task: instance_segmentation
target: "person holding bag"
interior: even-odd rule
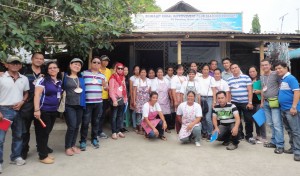
[[[124,74],[124,65],[121,63],[117,63],[115,66],[116,73],[114,73],[111,77],[109,81],[109,96],[111,100],[112,110],[112,118],[111,122],[112,134],[112,139],[125,138],[125,136],[120,130],[121,128],[122,118],[124,111],[125,105],[128,101]]]
[[[34,121],[37,146],[40,162],[46,164],[50,164],[54,163],[54,157],[49,155],[48,142],[49,136],[53,128],[56,119],[59,115],[57,110],[61,96],[62,89],[61,84],[62,84],[61,79],[61,74],[58,74],[59,70],[58,66],[56,62],[49,62],[46,66],[47,71],[44,78],[38,79],[35,86],[34,103],[34,117],[36,118]],[[43,122],[45,125],[47,126],[43,126]]]

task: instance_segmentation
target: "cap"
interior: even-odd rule
[[[106,59],[106,61],[110,61],[109,57],[105,55],[103,55],[100,57],[101,61],[105,61]]]
[[[81,59],[77,58],[74,58],[70,61],[70,65],[71,64],[75,62],[80,62],[83,67],[83,61]]]
[[[16,61],[21,63],[22,62],[20,58],[21,57],[15,56],[9,56],[6,61],[7,63],[11,63]]]

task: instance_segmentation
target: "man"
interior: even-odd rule
[[[219,133],[218,138],[219,141],[224,141],[223,145],[229,145],[225,148],[228,150],[234,150],[239,147],[238,146],[239,143],[238,132],[240,122],[240,118],[239,113],[235,105],[230,103],[227,103],[226,92],[222,91],[219,91],[216,95],[218,104],[213,109],[213,116],[212,114],[213,120],[214,130],[213,134],[216,130]],[[217,120],[219,119],[220,120],[220,124],[219,126]]]
[[[99,148],[99,145],[97,137],[99,126],[99,118],[101,113],[102,115],[102,92],[103,88],[107,90],[106,80],[105,76],[101,73],[99,71],[101,62],[99,57],[94,57],[91,61],[91,69],[83,72],[82,73],[85,84],[86,100],[86,108],[84,111],[80,132],[81,136],[80,145],[81,152],[86,150],[86,144],[88,132],[89,124],[91,121],[91,141],[92,145],[95,149]]]
[[[269,60],[265,59],[261,61],[261,68],[263,72],[263,73],[260,78],[261,82],[262,91],[261,92],[261,107],[263,107],[265,113],[266,119],[267,124],[270,126],[271,132],[271,140],[269,143],[265,143],[263,147],[271,148],[275,148],[274,152],[278,154],[280,154],[284,152],[284,137],[283,124],[281,115],[279,107],[270,107],[269,100],[272,99],[277,99],[279,88],[281,82],[281,78],[279,77],[275,71],[271,71],[271,67],[272,67]]]
[[[285,128],[288,133],[290,139],[289,142],[294,155],[294,160],[296,161],[300,161],[300,106],[299,99],[300,91],[298,82],[296,78],[292,75],[290,73],[288,70],[288,65],[284,62],[279,62],[275,64],[275,69],[277,73],[282,79],[281,85],[280,86],[278,98]]]
[[[167,127],[170,129],[174,129],[175,127],[175,122],[176,114],[175,107],[172,105],[174,105],[174,101],[172,96],[170,96],[171,106],[171,124]],[[168,66],[167,69],[167,75],[166,73],[165,77],[171,84],[171,81],[174,76],[174,70],[172,66]],[[169,131],[168,131],[166,132],[171,132]]]
[[[24,124],[24,127],[22,137],[23,141],[22,154],[22,158],[26,160],[28,153],[30,146],[29,148],[30,134],[30,128],[33,120],[35,119],[33,115],[34,113],[34,109],[33,102],[35,87],[36,82],[40,77],[44,76],[45,72],[42,66],[44,63],[44,57],[42,53],[38,52],[37,52],[32,55],[31,59],[32,63],[30,67],[26,68],[22,71],[22,74],[27,77],[29,81],[29,85],[30,89],[28,93],[29,93],[27,101],[25,102],[20,111],[20,114]],[[52,149],[48,147],[49,153],[52,153],[53,151]]]
[[[0,121],[5,118],[11,121],[12,137],[12,141],[11,150],[12,152],[10,156],[11,164],[15,164],[20,166],[25,164],[25,160],[21,157],[22,147],[22,128],[23,124],[20,115],[19,111],[28,97],[29,84],[28,80],[25,76],[20,74],[19,71],[22,67],[20,58],[16,56],[10,56],[7,60],[5,66],[8,71],[1,75],[0,78]],[[4,150],[3,150],[6,132],[6,131],[0,129],[0,173],[2,173],[3,155]]]
[[[209,75],[213,77],[214,77],[214,72],[217,68],[218,66],[218,62],[215,60],[211,60],[209,65],[210,65]]]
[[[105,116],[106,112],[106,111],[110,106],[109,102],[108,91],[107,90],[103,90],[102,92],[102,96],[103,106],[102,114],[100,114],[99,122],[98,133],[98,137],[103,139],[107,139],[108,137],[103,131],[103,124],[106,118]],[[108,56],[104,55],[103,54],[100,58],[101,62],[100,71],[105,77],[108,82],[112,74],[110,69],[107,68],[108,65],[110,60]],[[107,85],[107,82],[106,83]]]
[[[245,124],[246,136],[245,136],[244,136],[242,122],[240,125],[239,130],[241,137],[240,135],[240,139],[244,139],[244,137],[245,137],[248,143],[252,144],[256,144],[256,140],[253,137],[253,119],[252,117],[254,113],[252,102],[252,98],[253,94],[252,89],[252,82],[249,76],[242,74],[240,68],[237,64],[232,64],[230,67],[233,76],[228,79],[228,84],[230,88],[231,92],[231,102],[237,107],[240,117],[242,113],[243,113]]]
[[[226,82],[232,75],[232,74],[230,70],[231,61],[228,57],[223,59],[222,58],[222,62],[224,69],[224,71],[222,73],[222,80],[223,78]]]

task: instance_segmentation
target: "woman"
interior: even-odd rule
[[[85,85],[84,80],[81,75],[80,71],[83,65],[83,61],[79,58],[75,58],[70,61],[69,68],[67,74],[64,74],[63,83],[63,88],[66,92],[66,103],[65,101],[66,106],[65,108],[66,114],[65,118],[67,126],[67,129],[65,137],[65,151],[66,155],[71,156],[75,154],[80,154],[80,149],[75,146],[79,129],[82,119],[83,115],[83,111],[86,105],[85,98],[86,98],[85,93]]]
[[[180,90],[182,103],[183,101],[187,101],[187,94],[190,90],[191,91],[195,92],[196,96],[195,98],[195,102],[200,102],[200,98],[199,94],[201,89],[200,88],[200,84],[195,80],[196,72],[195,70],[190,69],[188,73],[188,77],[189,77],[187,81],[183,82],[183,83]]]
[[[62,90],[61,85],[61,74],[58,74],[59,70],[58,66],[56,62],[49,62],[46,66],[47,71],[44,78],[40,78],[37,82],[35,86],[34,105],[34,116],[36,119],[34,120],[37,148],[39,155],[40,162],[46,164],[50,164],[54,163],[54,157],[49,155],[48,143],[49,136],[53,128],[56,118],[60,115],[57,111]],[[43,127],[42,120],[47,127]]]
[[[111,123],[112,133],[112,139],[116,139],[115,140],[119,137],[121,138],[125,138],[125,135],[119,130],[121,129],[122,117],[124,113],[125,104],[127,103],[127,96],[125,80],[124,71],[124,65],[121,63],[117,63],[115,66],[116,73],[114,73],[111,77],[109,81],[109,95],[112,101],[112,119]]]
[[[129,73],[128,67],[124,67],[124,75],[126,87],[126,89],[127,87],[126,92],[129,97],[128,98],[128,100],[130,99],[129,88],[128,90],[129,84],[128,72]],[[128,132],[130,132],[125,128],[124,127],[124,119],[126,119],[126,117],[128,109],[128,101],[127,104],[125,107],[127,109],[124,109],[124,113],[122,117],[121,123],[121,127],[120,132],[123,132],[121,133],[126,132],[124,133]]]
[[[179,138],[182,143],[186,143],[191,142],[191,140],[194,136],[195,141],[195,145],[198,147],[201,146],[200,143],[201,129],[201,125],[200,121],[202,116],[202,111],[201,106],[197,103],[195,101],[196,96],[195,92],[191,91],[190,90],[187,94],[187,101],[182,103],[178,106],[177,113],[177,115],[181,121],[182,126],[179,133]]]
[[[252,81],[253,93],[253,97],[252,102],[255,109],[255,111],[258,111],[260,109],[261,97],[261,82],[259,78],[258,70],[255,66],[251,66],[248,71],[248,74]],[[257,133],[256,139],[256,143],[260,144],[261,143],[265,143],[267,142],[266,137],[266,129],[265,122],[260,128],[256,122],[255,121],[256,131],[256,135]]]
[[[178,105],[182,102],[181,95],[180,91],[183,83],[184,82],[188,79],[184,76],[183,75],[184,69],[182,65],[178,64],[176,69],[177,75],[172,78],[171,83],[171,89],[173,100],[173,105],[175,109],[176,112]],[[175,127],[178,135],[180,128],[180,124],[176,119],[175,122]]]
[[[220,91],[222,91],[226,92],[226,96],[227,102],[230,102],[230,90],[228,84],[225,80],[222,79],[222,73],[221,75],[222,71],[218,68],[214,70],[215,85],[216,93]]]
[[[208,110],[206,114],[203,114],[202,131],[204,135],[203,137],[208,139],[206,140],[209,141],[212,133],[213,128],[212,119],[212,108],[216,103],[216,92],[215,88],[216,82],[215,84],[215,79],[209,75],[209,65],[204,65],[202,68],[202,77],[198,78],[200,86],[201,85],[200,91],[201,101],[206,100],[208,106]]]
[[[140,76],[139,78],[135,80],[133,87],[134,87],[133,94],[133,98],[135,110],[137,118],[137,133],[142,135],[144,134],[142,130],[141,124],[142,116],[143,110],[142,112],[143,106],[149,99],[150,87],[151,83],[149,79],[146,76],[146,69],[142,68],[141,70],[140,68]]]
[[[133,67],[133,71],[134,75],[130,77],[129,82],[130,99],[130,106],[132,122],[133,128],[135,129],[137,128],[136,123],[137,119],[136,118],[136,114],[134,106],[133,91],[133,85],[135,81],[135,80],[139,78],[140,68],[138,65],[136,65]]]
[[[155,75],[156,77],[155,72],[156,71],[152,68],[151,67],[148,71],[148,77],[151,82],[152,83],[155,79]]]
[[[146,133],[146,137],[151,138],[159,137],[159,138],[163,140],[167,140],[168,139],[164,136],[164,132],[167,128],[167,124],[166,122],[160,106],[158,102],[157,104],[158,97],[158,93],[156,92],[151,92],[149,102],[148,102],[143,105],[143,120],[141,124]],[[157,115],[158,115],[160,119],[156,119]]]
[[[165,78],[164,77],[162,68],[158,68],[156,74],[157,72],[157,78],[152,82],[151,87],[151,92],[153,91],[157,92],[159,97],[158,102],[162,110],[163,115],[164,115],[167,122],[167,126],[171,128],[172,124],[174,121],[171,116],[170,95],[171,96],[170,82]],[[165,131],[168,133],[170,133],[170,129],[169,128]]]

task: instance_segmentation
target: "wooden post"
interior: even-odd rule
[[[263,40],[260,44],[260,60],[259,65],[260,63],[264,58],[264,44]],[[260,67],[260,73],[263,74],[263,71]]]
[[[90,70],[91,66],[92,54],[93,48],[90,48],[88,60],[88,67]]]
[[[177,57],[178,55],[177,60],[178,64],[181,64],[182,59],[181,56],[181,43],[182,45],[181,40],[178,40],[177,43]]]

